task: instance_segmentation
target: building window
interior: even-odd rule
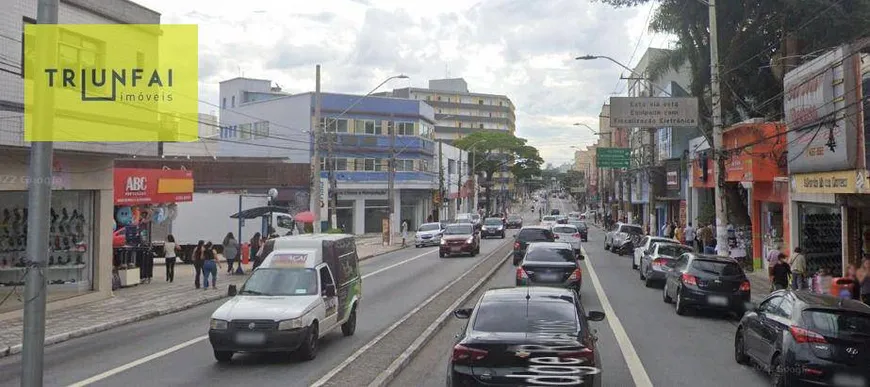
[[[479,99],[478,101],[479,105],[483,105],[484,104],[484,100],[483,99]]]
[[[431,96],[426,95],[428,96],[426,96],[426,101],[431,101]]]
[[[489,112],[489,117],[492,118],[493,114],[492,116],[492,112]]]
[[[322,118],[320,124],[324,131],[327,132],[348,133],[348,120],[344,119]]]
[[[231,108],[234,108],[235,106],[235,96],[232,96],[231,99]]]
[[[499,101],[499,106],[503,106],[503,102],[501,101]]]
[[[226,107],[226,100],[225,96],[222,100],[222,109],[225,109]]]
[[[59,38],[58,53],[59,67],[78,70],[85,69],[106,68],[105,59],[105,42],[100,41],[64,30],[61,30]],[[104,86],[96,88],[89,88],[89,90],[98,91],[91,97],[98,97],[109,92]]]
[[[414,169],[414,160],[396,160],[396,171],[413,171]]]
[[[484,129],[484,124],[481,123],[480,125],[479,123],[479,127],[480,129]]]
[[[437,101],[441,101],[442,100],[441,96],[437,96]]]
[[[380,159],[370,158],[366,158],[368,159],[364,159],[364,171],[382,171]]]
[[[269,137],[269,121],[262,121],[254,123],[253,138],[265,138]]]
[[[450,159],[448,159],[448,169],[447,173],[450,174],[455,174],[456,172],[456,160]]]
[[[252,138],[252,135],[251,124],[240,124],[239,126],[238,124],[239,138],[242,140],[246,140]]]
[[[457,122],[457,126],[460,128],[462,128],[462,122]]]
[[[380,134],[380,123],[376,124],[376,122],[372,120],[364,120],[363,122],[362,120],[363,132],[366,134]]]
[[[414,122],[396,122],[397,131],[397,135],[408,136],[414,136]]]

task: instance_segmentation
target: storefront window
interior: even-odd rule
[[[47,264],[46,276],[49,290],[53,292],[77,293],[92,290],[93,262],[93,210],[94,196],[92,191],[53,191],[51,201],[51,209],[49,223],[49,241],[50,251]],[[0,286],[24,286],[27,231],[27,191],[0,192]]]
[[[800,247],[805,250],[805,254],[807,258],[807,267],[809,274],[815,274],[820,268],[826,268],[835,273],[842,273],[842,232],[841,213],[839,207],[831,206],[807,204],[799,204],[799,231]]]
[[[365,233],[378,233],[382,232],[382,223],[383,219],[389,217],[388,208],[388,200],[365,200]]]

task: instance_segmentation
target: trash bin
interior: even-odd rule
[[[250,246],[248,242],[244,242],[241,246],[241,260],[242,264],[248,264],[250,260]]]
[[[852,298],[851,292],[855,283],[854,279],[843,277],[833,278],[830,291],[831,295],[843,298]]]

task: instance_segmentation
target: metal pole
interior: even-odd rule
[[[25,293],[23,317],[23,334],[21,387],[42,387],[43,381],[46,295],[47,287],[45,274],[46,264],[49,252],[49,220],[50,212],[53,152],[53,142],[31,142],[29,173],[27,235],[26,247],[27,253],[27,268],[25,272]],[[37,99],[46,113],[33,115],[36,121],[33,129],[39,131],[53,130],[53,117],[54,99],[50,90],[37,91]],[[59,0],[38,0],[37,24],[57,24]],[[37,44],[40,55],[52,64],[56,59],[57,47],[56,34],[43,34]]]
[[[723,130],[720,95],[720,82],[716,4],[716,0],[709,0],[710,39],[711,61],[711,91],[713,122],[714,176],[716,182],[714,194],[715,199],[717,253],[721,256],[727,256],[727,231],[726,227],[728,223],[726,203],[724,195],[724,158],[722,153],[723,145]]]
[[[320,78],[320,65],[316,65],[316,82],[313,133],[312,168],[312,187],[311,192],[310,207],[313,214],[313,232],[317,233],[321,232],[320,216],[321,200],[321,180],[320,176],[321,172],[319,152],[321,132],[322,129],[320,124],[321,114],[321,101]]]
[[[439,202],[437,203],[438,209],[437,208],[438,219],[434,219],[437,221],[440,221],[442,216],[443,203],[446,201],[445,197],[450,195],[445,195],[444,178],[444,172],[443,149],[443,142],[440,140],[438,140],[439,164]]]
[[[650,166],[647,170],[648,174],[649,187],[648,192],[650,232],[650,235],[657,235],[658,231],[658,228],[656,212],[655,184],[653,169],[655,165],[655,129],[651,129],[648,131],[650,147],[650,154],[649,158]]]
[[[393,244],[394,209],[395,195],[394,189],[395,181],[395,130],[391,130],[390,137],[390,158],[388,164],[388,205],[389,223],[388,221],[389,229],[389,240],[388,244],[392,246]]]
[[[328,212],[330,215],[330,228],[334,229],[338,229],[337,218],[337,183],[335,174],[336,162],[333,152],[333,137],[337,138],[337,120],[336,123],[336,131],[331,135],[326,133],[327,139],[327,158],[326,156],[328,171],[329,197],[329,205]]]

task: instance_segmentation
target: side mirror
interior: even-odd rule
[[[587,320],[592,321],[600,321],[604,320],[606,316],[604,312],[596,311],[592,311],[587,313]]]
[[[336,289],[334,284],[328,284],[327,286],[326,284],[325,295],[328,297],[335,297],[336,295]]]
[[[453,313],[456,318],[461,319],[468,319],[472,313],[472,309],[470,308],[463,308],[461,309],[455,309]]]
[[[228,297],[232,297],[236,296],[238,291],[237,289],[237,285],[229,285],[228,287],[228,291],[227,293]]]

